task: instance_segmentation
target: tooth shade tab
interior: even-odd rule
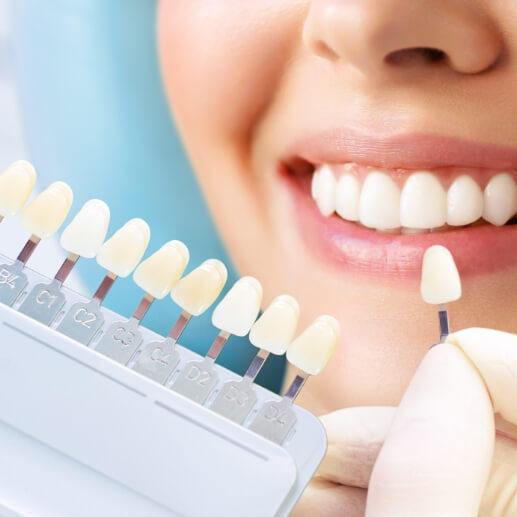
[[[483,197],[483,193],[481,189],[474,179],[467,175],[462,175],[454,180],[447,193],[447,224],[453,226],[461,226],[470,224],[478,220],[482,217],[484,204]]]
[[[134,218],[127,222],[108,239],[100,248],[97,255],[97,261],[100,266],[117,276],[123,278],[128,276],[133,270],[141,259],[148,245],[150,237],[150,229],[146,222],[138,218]]]
[[[483,218],[490,223],[497,226],[502,226],[512,218],[517,212],[517,186],[512,176],[507,173],[501,173],[491,178],[484,191],[484,205]]]
[[[331,316],[325,315],[319,317],[292,342],[288,348],[287,353],[287,358],[289,362],[301,370],[311,375],[317,375],[322,371],[330,359],[334,352],[338,342],[340,333],[340,327],[338,321]]]
[[[70,209],[73,199],[73,194],[71,188],[64,182],[58,181],[53,183],[43,191],[31,202],[22,210],[21,219],[22,225],[33,235],[41,239],[47,238],[51,236],[57,231],[64,221]]]
[[[94,258],[96,255],[106,236],[110,219],[110,210],[106,203],[97,199],[93,199],[86,202],[81,209],[74,217],[70,224],[66,227],[61,235],[60,242],[61,246],[68,252],[87,258]]]
[[[257,317],[260,310],[263,290],[261,285],[258,280],[253,277],[245,276],[238,280],[226,294],[216,307],[212,316],[212,324],[217,328],[221,330],[237,336],[244,336],[249,332]]]
[[[349,173],[341,175],[337,183],[336,198],[336,211],[343,219],[351,221],[359,221],[359,205],[361,192],[361,188],[359,182],[356,177]]]
[[[395,229],[400,227],[400,190],[396,183],[386,174],[379,172],[372,172],[367,177],[362,188],[359,204],[359,219],[362,225],[371,228],[386,230]]]
[[[179,280],[185,269],[189,259],[189,253],[187,247],[180,241],[174,240],[165,244],[157,251],[138,265],[133,275],[133,279],[138,286],[147,293],[157,299],[162,299],[169,293],[174,284]]]
[[[299,305],[294,297],[287,295],[281,295],[274,299],[264,312],[254,324],[251,329],[249,336],[249,340],[255,347],[277,355],[281,355],[285,353],[294,336],[298,322],[300,311]]]
[[[428,248],[424,254],[422,267],[421,288],[421,296],[426,303],[438,305],[448,303],[459,299],[462,293],[461,282],[459,274],[453,257],[449,250],[442,246],[436,245]]]
[[[408,177],[403,187],[400,202],[400,220],[402,226],[412,228],[439,228],[445,224],[447,217],[447,198],[446,193],[439,179],[433,174],[429,172],[417,172]]]
[[[216,259],[208,259],[199,266],[177,282],[172,288],[170,293],[173,301],[185,311],[193,316],[197,316],[203,313],[206,309],[212,305],[221,292],[227,279],[227,270],[223,263]]]
[[[28,162],[21,160],[10,165],[0,176],[0,217],[11,217],[20,211],[27,201],[34,187],[36,179],[36,173],[34,167]]]

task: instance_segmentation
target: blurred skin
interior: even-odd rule
[[[321,313],[336,315],[342,326],[342,342],[324,373],[310,380],[297,401],[319,415],[352,406],[397,406],[411,378],[430,345],[437,340],[436,308],[426,305],[419,296],[419,278],[353,273],[326,259],[303,241],[292,199],[279,176],[278,167],[287,135],[324,127],[337,117],[345,127],[349,121],[378,132],[433,134],[516,147],[517,96],[517,3],[507,0],[355,0],[161,0],[158,16],[158,42],[166,91],[178,127],[218,227],[240,273],[258,277],[264,286],[265,304],[281,292],[295,295],[302,308],[301,327],[308,324]],[[517,319],[510,307],[517,307],[517,265],[463,277],[463,298],[449,308],[453,328],[486,327],[517,333]],[[441,50],[448,58],[439,65],[411,50],[421,46]],[[364,495],[351,487],[345,496],[360,515],[364,508]],[[319,480],[327,494],[337,489],[336,507],[342,504],[342,487]],[[370,449],[369,464],[378,451],[378,444]],[[390,416],[379,425],[386,430]]]

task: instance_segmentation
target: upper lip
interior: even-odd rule
[[[314,165],[325,163],[346,163],[350,162],[389,169],[401,168],[406,169],[452,167],[485,168],[496,169],[517,169],[517,149],[511,147],[423,133],[400,134],[391,136],[373,136],[348,128],[335,128],[301,138],[288,147],[283,159],[284,163],[294,162],[300,158]]]

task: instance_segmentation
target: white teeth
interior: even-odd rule
[[[514,216],[517,211],[517,187],[511,175],[505,173],[501,173],[492,178],[485,189],[484,196],[484,205],[483,218],[492,224],[498,226],[503,225]]]
[[[418,172],[411,175],[407,180],[402,190],[400,205],[400,220],[402,226],[412,228],[439,228],[445,224],[447,216],[447,204],[446,193],[440,182],[435,175],[427,172]]]
[[[359,221],[359,205],[361,190],[358,180],[351,174],[347,173],[340,177],[337,184],[336,197],[336,211],[343,219],[351,221]]]
[[[470,177],[470,176],[464,175],[456,179],[449,188],[447,195],[447,224],[454,226],[461,226],[470,224],[481,218],[483,214],[483,192],[477,183]]]
[[[363,185],[359,205],[359,219],[362,225],[372,228],[383,229],[391,229],[400,227],[400,218],[399,214],[400,206],[400,190],[394,181],[386,174],[378,172],[373,172],[368,175]]]
[[[320,211],[324,216],[328,216],[334,213],[336,205],[336,180],[332,171],[328,165],[323,165],[318,172],[318,177],[314,186],[314,189],[317,195],[317,204]]]
[[[517,185],[511,174],[501,173],[491,178],[484,192],[470,175],[463,175],[456,178],[446,192],[439,178],[433,173],[426,171],[415,172],[408,177],[401,191],[397,184],[387,173],[374,171],[366,175],[362,187],[356,176],[348,172],[336,179],[330,165],[322,165],[312,175],[311,194],[323,216],[329,216],[336,212],[343,220],[358,221],[364,226],[385,233],[415,234],[446,230],[451,226],[465,226],[474,223],[482,218],[493,225],[503,225],[517,214]]]

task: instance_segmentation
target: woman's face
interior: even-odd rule
[[[512,176],[517,178],[517,3],[507,0],[353,0],[162,0],[159,11],[159,46],[165,86],[176,121],[219,230],[240,272],[258,277],[264,285],[265,304],[282,292],[292,294],[301,302],[303,326],[323,312],[337,316],[343,329],[340,346],[324,373],[310,381],[300,400],[317,413],[352,405],[396,404],[420,359],[439,334],[435,307],[424,304],[419,295],[420,269],[423,251],[432,244],[445,244],[454,255],[463,281],[463,298],[449,307],[452,329],[481,325],[517,333],[517,226],[503,225],[517,209],[517,191]],[[310,194],[314,171],[319,170],[314,197]],[[482,213],[489,221],[478,224]]]

